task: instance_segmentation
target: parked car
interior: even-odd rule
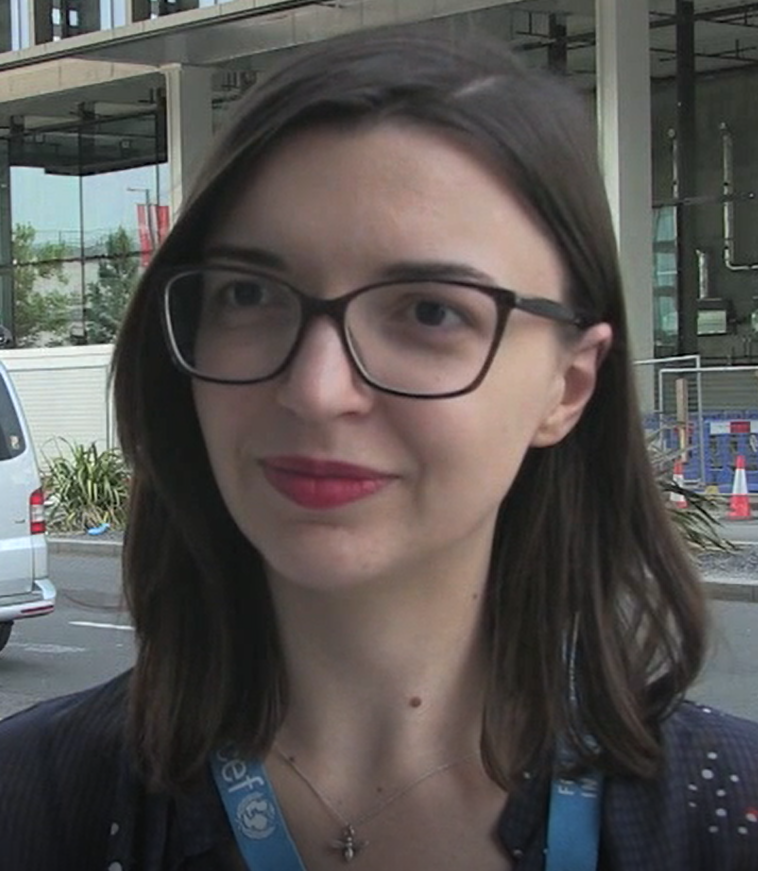
[[[7,644],[15,621],[50,614],[55,607],[56,591],[48,576],[48,556],[44,510],[44,496],[34,450],[19,399],[6,368],[0,362],[0,651]]]

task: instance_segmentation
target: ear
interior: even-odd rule
[[[586,330],[578,342],[567,349],[556,388],[557,396],[535,433],[531,443],[532,447],[546,447],[558,443],[571,431],[580,418],[594,391],[599,370],[612,342],[612,327],[606,323],[600,323]]]

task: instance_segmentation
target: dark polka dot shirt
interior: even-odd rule
[[[132,770],[123,738],[127,675],[106,684],[81,693],[45,702],[0,722],[0,868],[5,871],[231,871],[238,866],[232,863],[232,833],[210,776],[181,799],[147,792]],[[666,765],[656,780],[610,777],[604,783],[599,871],[758,871],[758,724],[684,702],[663,725]],[[516,871],[543,871],[549,780],[526,773],[506,805],[498,827],[502,843]]]

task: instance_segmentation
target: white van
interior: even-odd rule
[[[48,576],[48,558],[44,512],[44,498],[34,450],[18,397],[5,367],[0,362],[0,651],[7,643],[15,620],[50,614],[55,607],[56,591]]]

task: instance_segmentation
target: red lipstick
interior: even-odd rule
[[[338,507],[372,495],[385,487],[394,477],[370,468],[347,463],[296,456],[278,456],[264,459],[261,463],[264,476],[276,491],[299,506],[311,509],[326,509]]]

